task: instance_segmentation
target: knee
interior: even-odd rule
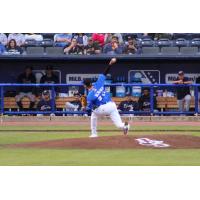
[[[189,102],[191,100],[191,96],[189,95],[188,94],[185,98],[185,101]]]

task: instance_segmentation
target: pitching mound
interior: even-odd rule
[[[52,148],[75,149],[131,149],[154,148],[160,148],[164,149],[175,148],[200,148],[200,137],[191,136],[183,135],[164,135],[158,134],[160,135],[126,136],[109,136],[94,138],[85,138],[67,139],[48,141],[37,142],[18,144],[7,145],[7,147],[16,148]]]

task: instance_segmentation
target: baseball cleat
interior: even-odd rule
[[[131,126],[127,123],[129,122],[125,122],[123,130],[124,134],[124,135],[128,135],[128,131],[130,127]]]
[[[96,134],[92,134],[88,137],[93,138],[95,138],[99,136]]]

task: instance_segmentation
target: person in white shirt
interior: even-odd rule
[[[26,35],[25,33],[25,40],[32,40],[39,41],[43,41],[43,36],[40,34],[31,33],[27,33]]]

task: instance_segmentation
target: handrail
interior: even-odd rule
[[[38,113],[48,114],[52,113],[59,114],[86,114],[86,112],[78,111],[59,111],[55,109],[53,105],[55,104],[55,87],[60,87],[79,86],[83,86],[83,84],[82,83],[76,84],[62,84],[64,83],[58,84],[30,84],[10,83],[0,83],[0,93],[1,101],[0,106],[1,104],[0,113],[3,114],[17,114],[15,115],[22,114],[40,114]],[[186,114],[196,114],[196,115],[200,113],[198,108],[199,106],[198,93],[200,86],[200,84],[148,84],[128,83],[115,83],[111,84],[105,84],[105,86],[111,86],[116,87],[114,86],[134,87],[132,86],[149,87],[150,89],[150,110],[149,112],[139,111],[119,112],[122,114],[137,114],[135,115],[142,114],[159,115],[164,114],[168,115],[172,114],[179,114],[177,115]],[[5,87],[14,87],[12,86],[21,87],[50,87],[53,101],[52,102],[52,110],[47,112],[43,111],[5,111],[4,108],[4,91]],[[173,111],[160,112],[154,111],[154,91],[155,87],[187,87],[185,86],[194,87],[195,105],[195,109],[196,110],[187,112]]]
[[[167,87],[171,86],[176,87],[191,86],[195,87],[195,86],[199,87],[200,85],[200,84],[149,84],[133,83],[114,83],[112,84],[105,84],[105,86],[133,86],[150,87],[159,87],[159,86],[163,87]],[[0,83],[0,87],[3,86],[33,86],[37,87],[38,86],[45,86],[43,87],[51,86],[49,87],[54,86],[83,86],[83,84],[62,84],[64,83],[58,84],[28,84],[12,83]]]

